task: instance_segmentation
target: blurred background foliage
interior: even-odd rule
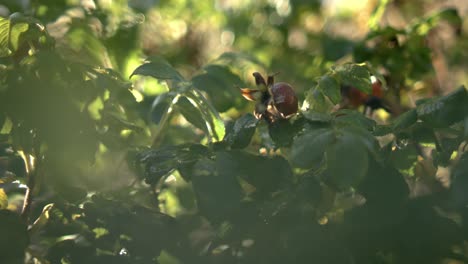
[[[42,263],[153,263],[156,255],[160,263],[185,263],[212,250],[214,259],[202,258],[199,263],[235,263],[225,257],[223,243],[236,235],[232,225],[249,220],[251,208],[241,208],[246,219],[233,219],[231,223],[222,222],[222,215],[228,214],[231,207],[236,208],[241,190],[248,193],[253,175],[281,171],[283,176],[302,173],[291,169],[283,157],[266,158],[256,154],[275,153],[278,146],[290,146],[292,138],[259,123],[255,134],[255,121],[244,113],[253,111],[253,106],[241,98],[238,87],[254,87],[253,71],[269,74],[279,72],[276,79],[292,84],[301,102],[323,102],[322,113],[331,109],[329,100],[313,97],[309,91],[316,88],[321,76],[331,76],[331,66],[348,62],[365,62],[385,80],[386,98],[393,111],[393,117],[379,109],[373,117],[380,125],[416,107],[418,99],[449,95],[461,84],[467,84],[468,52],[468,4],[463,1],[412,0],[352,0],[216,0],[204,1],[182,0],[3,0],[0,4],[0,80],[0,207],[1,211],[0,234],[7,234],[0,241],[0,250],[16,248],[4,258],[11,263],[22,263],[18,258],[27,246],[28,257]],[[222,188],[224,183],[200,180],[203,171],[223,171],[225,167],[241,171],[246,178],[228,194],[232,198],[222,211],[216,203],[223,190],[207,198],[195,191],[213,187]],[[418,170],[434,169],[418,159],[418,148],[401,140],[402,147],[389,158],[405,176],[414,176]],[[302,230],[303,220],[284,225],[284,241],[296,246],[283,261],[293,261],[295,254],[304,255],[298,244],[323,231],[315,221],[310,230]],[[331,204],[318,206],[319,215],[338,218],[349,205],[359,203],[352,194],[342,193]],[[264,214],[278,214],[271,226],[281,226],[289,211],[276,208],[277,204],[295,204],[295,198],[279,196],[261,205]],[[323,263],[345,263],[346,254],[332,236],[323,236],[326,249],[335,247],[336,257],[322,256]],[[248,152],[215,154],[203,146],[223,139],[225,125],[227,135],[224,142],[232,149],[247,148]],[[23,222],[12,211],[21,212],[27,185],[33,194],[34,203]],[[285,180],[260,178],[254,183],[265,187],[259,192],[266,197]],[[323,124],[340,116],[310,115],[305,118],[324,131]],[[259,230],[249,230],[249,234],[267,242],[274,227],[263,227]],[[304,176],[303,188],[327,191],[322,185]],[[168,240],[179,241],[177,235],[189,231],[192,238],[189,247]],[[405,130],[412,123],[407,114],[392,128]],[[382,250],[376,258],[383,263],[395,263],[390,253]],[[201,208],[210,221],[196,215],[199,199],[212,199]],[[379,222],[378,214],[367,207],[353,213],[351,220],[369,212]],[[353,228],[364,224],[350,222],[339,231],[353,233]],[[173,216],[188,230],[173,231]],[[319,241],[314,240],[311,255],[320,256]],[[365,161],[369,169],[383,169],[374,160]],[[148,164],[143,168],[131,159],[132,153]],[[286,150],[300,165],[302,153]],[[281,129],[296,134],[296,127],[275,124]],[[154,68],[167,71],[164,76],[152,76]],[[444,147],[452,150],[458,147],[447,138]],[[238,248],[249,248],[253,240],[245,239]],[[423,211],[417,218],[432,217],[433,212]],[[467,173],[463,164],[456,166],[456,173]],[[10,246],[1,243],[11,240],[10,234],[18,240]],[[155,154],[148,147],[161,147],[162,151]],[[406,251],[411,261],[432,260],[415,258]],[[289,187],[297,191],[299,196],[312,194]],[[97,245],[97,252],[88,244],[90,240]],[[227,173],[230,180],[241,176]],[[205,159],[194,168],[194,160]],[[267,253],[269,248],[260,248],[258,252]],[[392,169],[385,174],[399,174]],[[147,68],[136,68],[147,62]],[[171,110],[180,114],[168,116]],[[192,86],[202,93],[193,93]],[[156,238],[151,232],[163,235]],[[155,248],[144,248],[149,243]],[[265,258],[260,263],[274,260]]]

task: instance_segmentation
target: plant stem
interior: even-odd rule
[[[35,186],[35,171],[36,171],[33,167],[33,166],[30,155],[24,152],[26,171],[27,169],[27,184],[26,182],[27,188],[23,204],[21,215],[22,218],[26,221],[28,220],[32,202],[33,196],[33,190]]]
[[[166,112],[163,115],[159,123],[156,131],[153,138],[151,148],[156,148],[161,143],[163,136],[164,131],[167,126],[169,122],[172,111],[174,106],[180,98],[180,94],[177,94],[172,101]]]

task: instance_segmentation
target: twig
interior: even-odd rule
[[[26,153],[24,153],[25,164],[27,173],[27,184],[26,182],[27,188],[23,204],[21,215],[22,219],[26,221],[28,220],[29,214],[31,208],[33,196],[33,192],[36,182],[35,180],[36,176],[36,171],[34,167],[33,169],[33,166],[30,155]]]

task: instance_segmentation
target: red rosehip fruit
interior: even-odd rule
[[[283,117],[287,117],[294,114],[298,112],[298,99],[292,87],[288,83],[282,82],[274,83],[270,90],[274,106],[277,110]]]

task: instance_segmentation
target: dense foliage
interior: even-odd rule
[[[438,33],[447,32],[452,43],[445,63],[466,67],[466,32],[457,8],[442,8],[420,16],[413,8],[408,14],[415,15],[403,28],[383,23],[383,16],[394,8],[404,13],[404,1],[379,1],[370,12],[363,37],[339,37],[312,25],[325,18],[324,1],[239,1],[154,1],[82,1],[78,4],[73,1],[8,1],[0,6],[12,13],[0,18],[0,263],[445,263],[468,263],[468,218],[468,91],[455,73],[448,88],[439,63],[443,52],[433,37]],[[252,72],[270,73],[279,71],[275,79],[290,82],[296,90],[300,108],[295,116],[272,120],[258,119],[251,113],[255,106],[242,98],[240,88],[255,88]],[[353,19],[345,15],[339,27]]]

